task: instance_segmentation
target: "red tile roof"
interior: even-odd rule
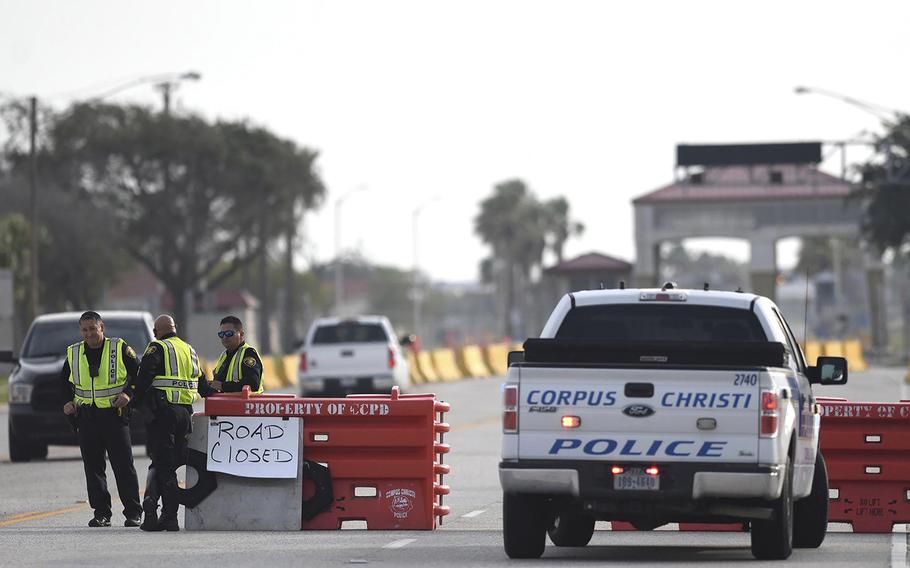
[[[774,184],[766,183],[750,183],[747,168],[730,168],[720,180],[709,180],[702,184],[695,184],[684,181],[671,184],[646,194],[633,200],[633,204],[644,203],[687,202],[698,201],[741,201],[799,199],[823,197],[847,197],[852,191],[851,185],[836,177],[820,171],[811,171],[805,180],[795,183]]]
[[[632,267],[631,263],[600,253],[592,252],[561,262],[544,270],[548,273],[565,273],[585,271],[629,271]]]

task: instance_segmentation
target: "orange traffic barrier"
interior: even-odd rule
[[[365,521],[368,529],[397,530],[434,530],[449,511],[442,501],[451,489],[443,482],[450,469],[443,459],[450,449],[443,439],[450,428],[443,418],[450,409],[449,404],[437,400],[434,394],[400,395],[398,387],[393,387],[390,395],[356,395],[333,399],[308,399],[285,395],[250,395],[249,390],[239,395],[221,395],[206,399],[204,414],[210,416],[245,416],[303,418],[305,426],[302,459],[315,466],[321,465],[328,469],[326,478],[305,475],[301,481],[304,515],[300,525],[302,530],[340,529],[345,521]],[[319,501],[318,510],[307,510],[307,505]],[[329,486],[332,490],[326,499],[325,491]],[[317,497],[317,483],[323,493]]]
[[[910,523],[910,401],[895,403],[878,403],[858,402],[819,397],[818,401],[822,407],[820,448],[826,461],[829,480],[829,521],[850,523],[856,533],[875,533],[892,532],[893,524]]]

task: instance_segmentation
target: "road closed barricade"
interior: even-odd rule
[[[826,462],[829,481],[829,522],[851,523],[855,533],[874,533],[891,532],[894,524],[910,523],[910,401],[895,403],[874,403],[818,398],[822,408],[820,447]]]
[[[443,499],[450,491],[443,478],[450,470],[443,457],[450,450],[443,437],[450,427],[443,420],[450,407],[432,394],[400,395],[396,386],[390,395],[359,395],[330,399],[297,398],[289,395],[220,395],[207,398],[204,414],[194,417],[194,422],[209,423],[204,462],[205,475],[216,477],[212,494],[187,509],[186,528],[222,530],[288,530],[339,529],[348,521],[365,522],[368,529],[433,530],[449,510]],[[293,528],[285,519],[272,525],[260,518],[279,518],[296,515]],[[294,452],[296,439],[300,440],[298,453]],[[190,447],[203,445],[198,440]]]

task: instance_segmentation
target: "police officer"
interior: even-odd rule
[[[68,400],[62,410],[67,416],[74,417],[84,466],[89,503],[95,512],[88,525],[92,527],[111,527],[111,497],[107,487],[105,453],[106,451],[114,473],[127,527],[139,526],[142,511],[139,501],[137,473],[134,467],[129,426],[129,396],[122,392],[126,383],[137,375],[138,360],[133,349],[122,339],[105,337],[103,320],[97,312],[87,311],[81,315],[79,323],[83,341],[68,347],[61,375],[64,391]]]
[[[156,339],[149,344],[144,354],[135,383],[130,391],[143,400],[153,413],[153,418],[149,424],[152,455],[152,468],[162,500],[162,512],[160,518],[156,516],[157,503],[144,502],[146,517],[140,528],[149,531],[179,531],[177,515],[179,505],[176,469],[187,460],[187,439],[192,429],[192,404],[198,394],[208,396],[211,392],[203,374],[198,357],[193,347],[177,336],[175,322],[171,316],[162,315],[155,319],[154,330]]]
[[[225,350],[216,362],[213,373],[212,387],[223,392],[240,392],[244,386],[249,386],[252,393],[263,393],[262,374],[262,363],[259,355],[253,347],[245,343],[243,326],[241,320],[235,316],[229,315],[222,319],[218,335]]]

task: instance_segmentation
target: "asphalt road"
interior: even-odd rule
[[[239,566],[323,566],[347,564],[453,566],[587,564],[593,562],[626,565],[721,566],[742,562],[753,563],[747,533],[682,533],[670,530],[613,533],[601,522],[590,546],[579,549],[548,547],[541,561],[509,561],[503,552],[501,538],[501,495],[498,482],[500,378],[430,385],[424,389],[453,405],[447,419],[453,428],[446,440],[453,448],[447,459],[454,471],[445,480],[453,489],[446,502],[453,510],[436,532],[351,530],[307,532],[208,532],[146,533],[130,528],[91,529],[85,526],[92,514],[86,502],[82,465],[77,448],[51,447],[47,460],[12,465],[8,460],[6,406],[0,406],[0,566],[132,566],[136,565]],[[820,550],[796,550],[788,563],[803,566],[907,566],[907,534],[853,535],[845,526],[835,526]],[[879,369],[852,374],[849,386],[819,389],[816,394],[860,401],[894,401],[910,397],[902,380],[906,369]],[[135,449],[136,469],[142,478],[149,462],[138,445]],[[115,503],[114,525],[123,525]]]

